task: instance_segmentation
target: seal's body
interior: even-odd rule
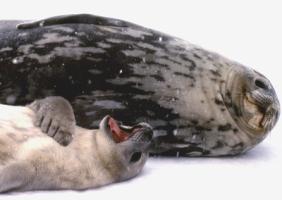
[[[114,119],[108,116],[104,118],[100,124],[100,128],[96,130],[92,130],[76,127],[72,142],[65,147],[57,143],[55,140],[43,133],[34,125],[35,113],[28,107],[0,105],[0,192],[35,190],[74,189],[78,190],[98,187],[112,183],[122,181],[136,176],[142,169],[147,158],[147,147],[150,142],[149,138],[152,131],[149,126],[144,127],[144,123],[138,125],[138,128],[132,127],[130,132],[134,132],[126,138],[120,138],[118,130],[121,130]]]
[[[88,15],[72,15],[51,18],[35,22],[11,21],[4,21],[0,23],[0,102],[15,105],[28,103],[38,98],[57,95],[67,98],[73,106],[78,124],[83,127],[89,128],[98,127],[98,119],[107,114],[111,115],[128,123],[134,123],[138,121],[147,121],[154,127],[155,141],[152,151],[156,153],[165,153],[171,155],[204,155],[209,156],[232,155],[244,152],[260,142],[272,128],[277,120],[279,113],[279,103],[271,83],[262,75],[235,62],[174,37],[124,21]]]

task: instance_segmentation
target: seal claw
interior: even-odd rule
[[[37,126],[45,133],[49,136],[54,138],[59,144],[63,145],[67,145],[71,142],[75,129],[75,118],[73,110],[69,102],[65,99],[61,97],[47,97],[47,98],[35,101],[28,106],[35,112],[35,117],[34,122],[35,126]]]

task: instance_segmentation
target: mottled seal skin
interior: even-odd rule
[[[145,163],[148,156],[148,150],[152,137],[153,132],[151,127],[145,123],[140,123],[132,127],[120,125],[112,118],[107,116],[101,121],[99,129],[92,130],[76,127],[73,139],[69,145],[65,147],[59,144],[34,125],[34,121],[37,116],[35,112],[29,107],[0,105],[0,193],[9,192],[35,190],[54,190],[63,189],[82,190],[92,188],[100,187],[111,183],[123,181],[138,175],[141,171]],[[126,138],[120,138],[118,134],[128,134]],[[60,111],[65,112],[65,106],[63,110],[58,109],[58,113]],[[62,105],[61,99],[56,102]],[[119,133],[122,129],[124,133]],[[50,104],[50,100],[46,103]]]
[[[270,81],[264,76],[252,69],[174,37],[124,21],[84,14],[55,17],[34,22],[16,21],[0,21],[0,102],[15,105],[21,105],[46,96],[63,96],[71,102],[74,110],[78,125],[87,128],[96,128],[100,118],[108,114],[127,123],[134,123],[138,121],[146,121],[154,127],[154,135],[155,139],[151,151],[158,154],[189,156],[209,156],[234,155],[247,151],[264,139],[277,121],[280,109],[278,100]]]

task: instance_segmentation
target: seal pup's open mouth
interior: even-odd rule
[[[119,122],[113,118],[108,115],[100,122],[100,127],[96,139],[101,140],[101,143],[107,143],[109,146],[109,148],[104,148],[100,150],[104,152],[108,152],[108,158],[113,156],[121,158],[118,162],[116,169],[118,171],[124,170],[122,177],[118,177],[124,180],[130,178],[139,173],[148,158],[150,147],[152,143],[153,129],[149,124],[142,122],[132,126],[127,126],[123,125]]]
[[[133,140],[136,142],[150,142],[152,139],[153,132],[151,126],[145,123],[139,123],[135,125],[131,126],[122,125],[121,122],[116,121],[115,119],[109,116],[108,117],[107,123],[112,135],[113,140],[117,143],[120,143],[129,140]]]

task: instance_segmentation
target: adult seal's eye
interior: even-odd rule
[[[134,152],[131,157],[130,159],[130,163],[134,163],[138,162],[141,158],[142,157],[142,153],[140,152]]]

